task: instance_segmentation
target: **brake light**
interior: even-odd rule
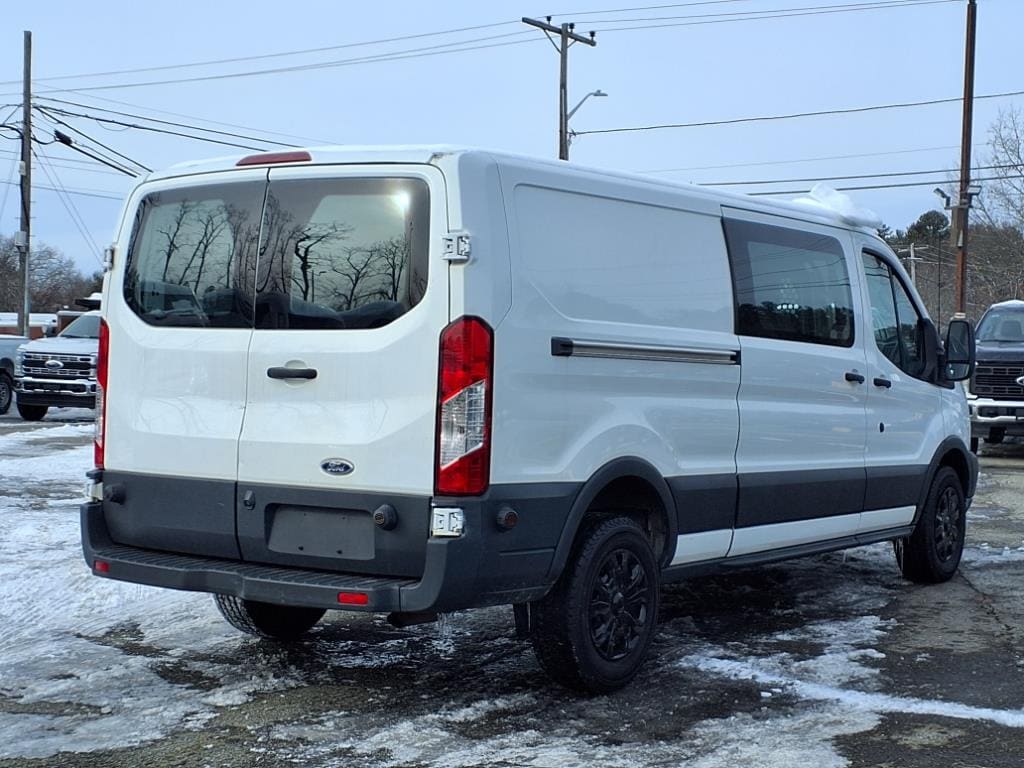
[[[109,328],[105,320],[100,319],[99,340],[96,368],[97,383],[96,392],[94,452],[94,464],[97,469],[102,469],[104,465],[106,420],[105,401],[108,376],[109,340]]]
[[[441,334],[437,416],[435,494],[440,495],[479,495],[485,492],[489,484],[491,413],[493,382],[493,332],[486,322],[476,317],[461,317],[447,326]]]
[[[236,163],[236,166],[260,165],[311,161],[311,155],[305,151],[284,151],[286,152],[263,153],[244,157]]]

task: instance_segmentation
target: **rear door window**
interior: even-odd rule
[[[262,329],[361,329],[381,327],[397,319],[420,301],[427,287],[429,195],[425,181],[406,178],[349,178],[345,179],[290,179],[270,181],[260,244],[256,279],[255,326]]]
[[[846,347],[854,344],[854,318],[851,283],[843,248],[838,239],[829,235],[727,218],[724,222],[737,305],[736,334]]]
[[[254,283],[261,214],[266,186],[264,182],[241,182],[184,188],[151,193],[143,199],[138,209],[127,256],[124,290],[126,302],[140,318],[152,325],[196,327],[252,327]]]

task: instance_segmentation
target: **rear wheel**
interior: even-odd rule
[[[951,467],[941,467],[935,476],[919,520],[911,536],[894,541],[894,545],[898,563],[904,576],[910,580],[920,583],[939,583],[949,580],[955,573],[961,560],[966,530],[966,505],[963,491],[958,475]]]
[[[14,396],[13,382],[10,376],[4,371],[0,371],[0,415],[6,414],[12,403]]]
[[[48,411],[48,406],[36,405],[32,405],[17,403],[17,409],[23,420],[30,421],[39,421],[44,418]]]
[[[609,692],[625,686],[638,672],[645,658],[656,627],[659,597],[659,572],[650,544],[639,526],[627,517],[616,517],[596,524],[583,534],[565,571],[551,593],[532,605],[533,628],[531,640],[540,664],[554,680],[570,688],[597,693]]]
[[[240,631],[256,636],[281,640],[295,640],[305,634],[322,618],[326,611],[322,609],[279,605],[241,599],[233,596],[216,594],[214,598],[218,608],[227,622]]]

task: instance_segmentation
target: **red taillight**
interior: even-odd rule
[[[94,449],[94,466],[99,469],[104,468],[106,412],[105,405],[108,377],[109,339],[109,328],[105,320],[101,319],[100,324],[98,350],[96,368],[97,383],[96,394],[95,428]]]
[[[284,151],[286,152],[264,153],[247,156],[237,162],[235,166],[242,166],[272,164],[303,162],[311,161],[311,155],[305,151]]]
[[[485,492],[489,484],[491,413],[493,385],[493,332],[486,322],[476,317],[461,317],[448,326],[441,333],[437,417],[435,494],[440,495],[479,495]]]
[[[368,605],[369,601],[369,597],[366,593],[350,592],[340,592],[337,599],[339,604],[358,605]]]

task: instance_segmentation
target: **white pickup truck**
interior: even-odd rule
[[[18,348],[29,340],[24,336],[14,336],[0,335],[0,415],[5,414],[9,409],[14,399],[14,379],[15,361]]]
[[[96,365],[100,315],[99,311],[92,311],[79,316],[57,336],[38,339],[24,344],[18,350],[15,357],[14,377],[18,411],[24,420],[37,421],[43,419],[50,407],[73,407],[94,408],[96,393]]]

